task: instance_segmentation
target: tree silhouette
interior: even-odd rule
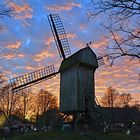
[[[13,111],[15,108],[16,100],[17,102],[16,94],[12,93],[10,85],[8,85],[5,79],[6,79],[3,74],[4,73],[0,73],[0,109],[5,112],[8,117],[13,113]]]
[[[120,57],[124,56],[128,56],[132,59],[133,58],[138,58],[136,59],[140,60],[140,20],[140,1],[138,0],[99,0],[97,1],[91,0],[92,4],[91,3],[92,8],[93,6],[92,11],[89,12],[89,17],[99,16],[100,15],[104,16],[108,20],[107,24],[103,24],[103,25],[110,33],[109,37],[108,38],[110,41],[110,43],[106,45],[107,49],[107,50],[104,56],[110,61],[111,65],[113,64],[114,60],[115,60]]]
[[[129,104],[132,99],[133,99],[130,93],[119,93],[116,89],[112,87],[108,87],[104,94],[104,95],[101,99],[101,104],[106,107],[122,107],[120,108],[125,107],[129,107]]]
[[[11,89],[12,88],[8,85],[5,85],[5,86],[1,88],[0,92],[1,96],[0,101],[0,108],[5,112],[8,117],[12,114],[13,114],[13,113],[15,109],[16,104],[18,100],[18,98],[17,94],[12,92]]]
[[[102,105],[106,107],[114,107],[115,105],[115,101],[117,100],[119,93],[118,92],[115,88],[109,87],[108,86],[107,90],[106,90],[104,95],[101,100]]]
[[[39,92],[39,94],[37,96],[37,106],[39,110],[39,114],[42,114],[49,109],[51,109],[57,107],[57,99],[54,95],[49,92],[45,90],[41,89]]]
[[[123,93],[119,95],[119,102],[118,102],[120,107],[128,107],[130,102],[132,99],[132,97],[130,93]]]
[[[25,118],[26,120],[26,117],[30,114],[28,113],[32,114],[32,110],[33,112],[35,108],[33,104],[34,100],[33,96],[32,95],[32,91],[28,89],[29,90],[26,89],[21,91],[18,93],[19,99],[18,97],[18,101],[19,101],[16,106],[16,112],[15,110],[16,115],[20,117],[20,118],[24,120]]]
[[[42,89],[41,89],[36,97],[37,97],[36,100],[36,112],[37,122],[39,117],[39,116],[45,114],[46,111],[52,109],[56,108],[57,106],[57,100],[56,96],[55,96],[51,93],[46,90]],[[45,117],[45,116],[43,116],[43,125],[44,127]]]
[[[6,17],[11,17],[13,14],[13,9],[5,4],[0,4],[0,20],[1,20]],[[0,25],[0,31],[4,30],[5,25],[4,27],[4,25]]]

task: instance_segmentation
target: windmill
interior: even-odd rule
[[[58,51],[60,56],[63,60],[60,67],[59,71],[55,72],[54,65],[49,66],[44,68],[24,75],[11,79],[10,78],[10,83],[12,87],[13,92],[15,92],[36,84],[37,84],[48,79],[53,78],[56,74],[60,73],[60,111],[64,113],[64,115],[73,115],[73,123],[76,127],[76,123],[81,119],[81,116],[88,119],[88,123],[93,122],[95,122],[92,124],[100,123],[104,124],[104,122],[97,108],[97,105],[95,101],[94,77],[94,73],[98,65],[98,60],[102,60],[102,58],[97,58],[95,54],[89,46],[89,44],[84,48],[80,50],[72,55],[70,49],[67,37],[61,20],[58,14],[49,14],[48,17],[49,23],[56,43]]]

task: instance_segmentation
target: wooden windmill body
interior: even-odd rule
[[[67,113],[74,112],[84,112],[85,110],[85,100],[86,96],[95,96],[94,81],[94,74],[95,70],[98,66],[96,55],[94,53],[89,47],[87,47],[80,50],[66,59],[62,61],[60,68],[60,111],[63,112]]]

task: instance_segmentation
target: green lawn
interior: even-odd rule
[[[19,136],[12,137],[3,139],[6,140],[140,140],[140,136],[131,136],[131,135],[129,136],[124,134],[120,134],[114,133],[114,134],[112,133],[104,135],[105,134],[94,133],[90,133],[82,135],[78,134],[62,132],[35,132],[33,133],[27,133],[23,135]],[[1,137],[0,140],[3,140]]]

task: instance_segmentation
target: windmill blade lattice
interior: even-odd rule
[[[47,16],[49,17],[48,18],[51,29],[56,43],[57,47],[60,57],[63,57],[63,59],[66,59],[66,56],[70,55],[71,53],[67,37],[65,31],[64,27],[63,26],[62,22],[58,14],[51,14]]]
[[[50,66],[44,68],[36,71],[34,72],[29,73],[12,79],[10,79],[10,84],[12,88],[12,89],[14,92],[24,89],[28,87],[39,83],[47,79],[49,79],[55,76],[58,72],[55,72],[54,65],[50,65]]]

